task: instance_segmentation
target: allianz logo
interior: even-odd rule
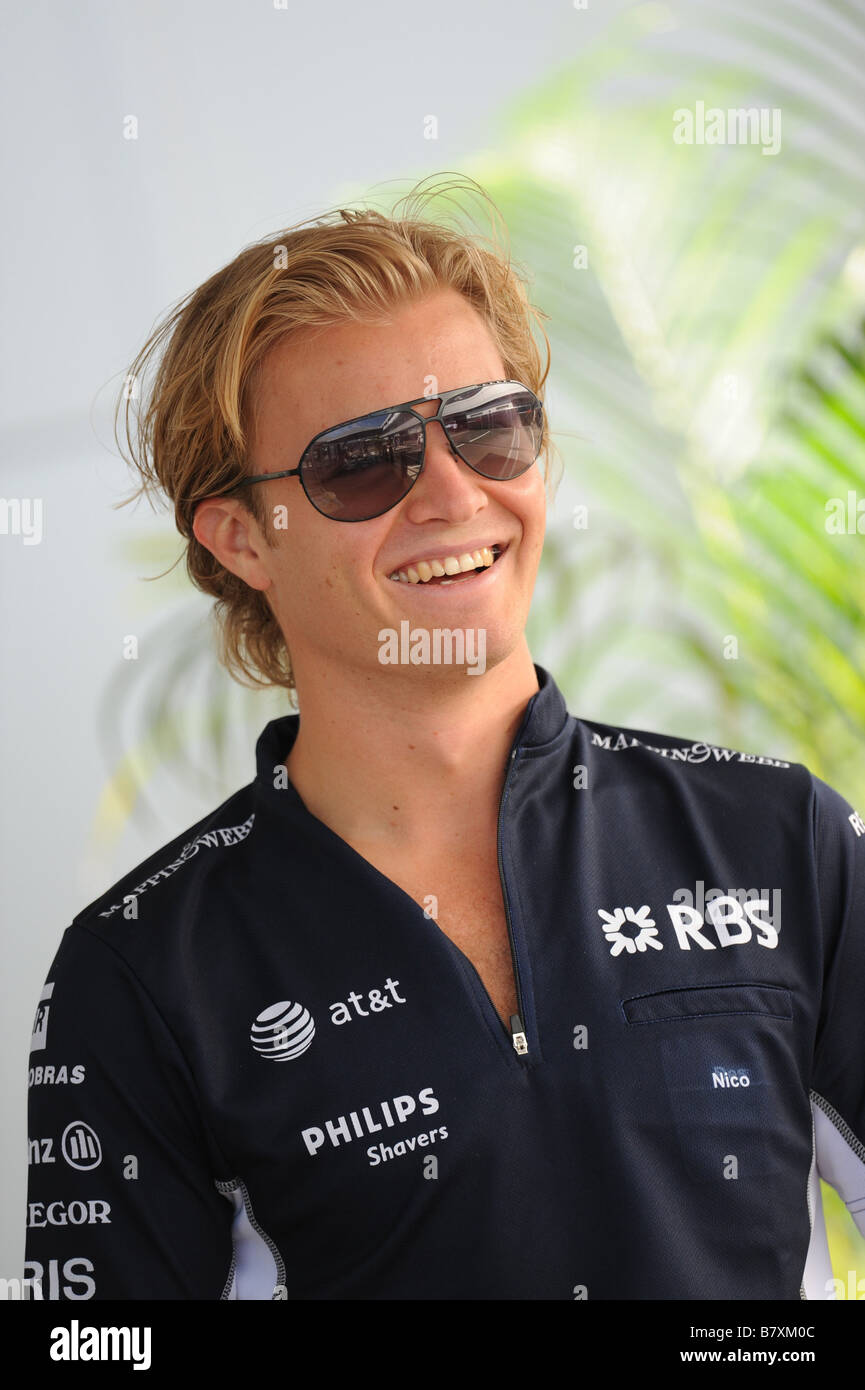
[[[84,1121],[76,1120],[67,1125],[61,1137],[60,1154],[69,1166],[80,1171],[90,1171],[99,1166],[102,1160],[102,1147],[96,1131]],[[56,1162],[55,1137],[35,1139],[28,1139],[28,1164],[45,1165]]]
[[[680,950],[691,950],[693,944],[705,951],[753,943],[769,949],[777,948],[781,924],[780,889],[773,889],[770,908],[769,890],[733,890],[711,889],[704,893],[704,884],[699,880],[696,895],[689,889],[678,889],[673,894],[673,901],[664,905],[669,922],[664,934],[670,945],[674,940]],[[663,950],[664,944],[651,905],[643,904],[637,910],[630,906],[596,910],[612,956]]]

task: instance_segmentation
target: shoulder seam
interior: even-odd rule
[[[116,912],[127,898],[141,896],[151,887],[158,886],[158,881],[170,877],[196,856],[202,847],[227,849],[246,839],[251,832],[256,818],[257,808],[253,807],[249,815],[243,822],[233,826],[217,826],[207,830],[201,830],[190,839],[185,841],[176,857],[143,879],[126,893],[121,893],[119,901],[112,903],[107,910],[98,913],[99,904],[105,902],[112,892],[119,890],[121,884],[135,874],[137,870],[132,870],[73,918],[75,925],[101,917],[105,921]],[[213,845],[208,838],[229,831],[235,834],[242,832],[238,840]],[[171,845],[176,845],[182,836],[171,841],[144,861],[142,867],[149,866],[163,851],[168,853]]]

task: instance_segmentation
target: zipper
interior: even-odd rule
[[[513,1046],[518,1055],[526,1055],[528,1052],[528,1046],[522,1022],[518,1014],[510,1016],[510,1027]]]
[[[520,1057],[528,1055],[528,1045],[523,1020],[525,1012],[524,1008],[520,973],[517,960],[507,892],[504,877],[502,849],[503,812],[507,794],[509,779],[519,751],[518,743],[511,750],[500,801],[497,828],[497,851],[498,867],[512,962],[517,999],[518,1014],[510,1016],[510,1036],[514,1050]]]

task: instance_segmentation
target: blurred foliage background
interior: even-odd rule
[[[842,2],[714,4],[685,1],[632,5],[580,53],[503,108],[495,146],[464,159],[460,170],[480,182],[503,214],[514,257],[532,276],[534,302],[546,312],[553,355],[546,404],[564,468],[555,499],[529,632],[534,657],[553,672],[574,713],[803,762],[865,812],[865,567],[865,153],[862,72],[865,67],[865,10]],[[112,770],[95,833],[102,842],[116,835],[129,816],[147,817],[165,778],[220,798],[230,793],[231,748],[248,750],[266,720],[286,711],[285,695],[252,693],[230,681],[216,664],[208,601],[192,591],[180,566],[145,595],[157,621],[159,661],[133,681],[124,662],[104,699],[105,750]],[[773,154],[760,143],[677,144],[674,111],[755,107],[780,112],[781,144]],[[823,1187],[835,1276],[865,1278],[865,1244],[833,1190]],[[179,540],[168,521],[163,539],[144,538],[129,560],[152,575],[178,556]],[[332,201],[393,206],[360,185],[342,185]]]

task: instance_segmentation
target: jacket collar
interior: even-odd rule
[[[567,724],[569,717],[564,699],[551,675],[542,666],[534,665],[540,689],[527,702],[522,724],[514,744],[522,750],[541,749],[557,740]],[[300,713],[295,713],[271,720],[264,728],[256,743],[256,788],[269,804],[274,805],[276,797],[281,804],[285,803],[284,789],[274,784],[275,771],[286,759],[295,741],[299,729]]]

